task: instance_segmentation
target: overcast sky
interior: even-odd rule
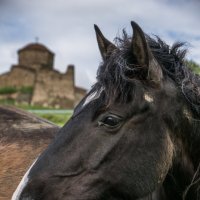
[[[184,41],[188,42],[189,52],[187,56],[188,58],[200,63],[200,0],[106,0],[14,0],[0,0],[0,73],[8,71],[11,65],[17,63],[17,55],[16,51],[24,46],[28,43],[34,42],[36,37],[39,37],[39,42],[42,43],[55,53],[55,68],[64,73],[68,64],[74,64],[76,67],[76,85],[84,87],[88,89],[95,81],[96,71],[101,60],[96,41],[93,24],[98,24],[104,34],[112,42],[115,36],[120,34],[124,27],[130,35],[131,31],[130,21],[133,20],[137,22],[146,33],[158,35],[165,41],[171,45],[174,41]]]

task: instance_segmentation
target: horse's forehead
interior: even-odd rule
[[[102,86],[100,89],[92,92],[89,92],[89,94],[86,98],[83,104],[82,103],[82,108],[84,107],[91,102],[97,99],[101,96],[101,94],[104,90],[104,89]],[[143,95],[144,100],[150,102],[150,103],[154,101],[154,99],[152,95],[153,94],[148,93],[150,92],[145,92]]]

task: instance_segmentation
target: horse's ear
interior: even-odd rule
[[[162,70],[158,63],[154,57],[146,40],[145,35],[141,28],[140,28],[138,24],[132,21],[131,24],[131,25],[133,29],[134,35],[132,38],[132,51],[139,65],[143,66],[144,67],[148,67],[148,78],[154,81],[155,82],[160,82],[160,81],[163,77]]]
[[[137,60],[138,64],[142,66],[147,66],[149,65],[149,61],[148,48],[144,33],[143,32],[141,28],[140,28],[138,24],[132,21],[131,23],[132,29],[133,27],[134,36],[132,38],[132,51],[134,55]]]
[[[103,59],[104,60],[109,57],[112,52],[116,49],[118,48],[115,45],[105,38],[97,25],[94,25],[94,27],[96,34],[97,41],[101,55]]]

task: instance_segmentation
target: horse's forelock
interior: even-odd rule
[[[98,88],[100,89],[90,92],[89,93],[86,97],[83,104],[82,105],[82,109],[84,107],[91,102],[99,98],[101,94],[104,89],[103,87]]]

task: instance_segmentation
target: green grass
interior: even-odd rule
[[[50,107],[46,107],[38,105],[32,105],[24,104],[21,104],[17,105],[17,107],[25,110],[51,110],[56,108]]]
[[[52,107],[48,107],[48,108],[40,106],[35,105],[33,106],[25,104],[16,104],[15,100],[13,99],[0,99],[0,104],[3,105],[9,105],[16,106],[16,107],[24,110],[27,111],[31,112],[40,117],[48,120],[59,126],[63,126],[69,119],[71,116],[73,111],[71,110],[56,109]]]
[[[15,104],[15,100],[13,99],[0,99],[0,104],[5,105],[14,105]]]
[[[52,110],[56,109],[52,107],[44,107],[39,105],[35,105],[23,104],[25,103],[18,104],[15,99],[0,99],[0,105],[12,105],[17,107],[18,108],[26,110]]]
[[[68,121],[71,116],[71,114],[69,113],[65,114],[61,113],[63,114],[52,114],[54,113],[47,114],[35,113],[36,115],[40,117],[48,120],[58,125],[58,126],[62,126]]]

